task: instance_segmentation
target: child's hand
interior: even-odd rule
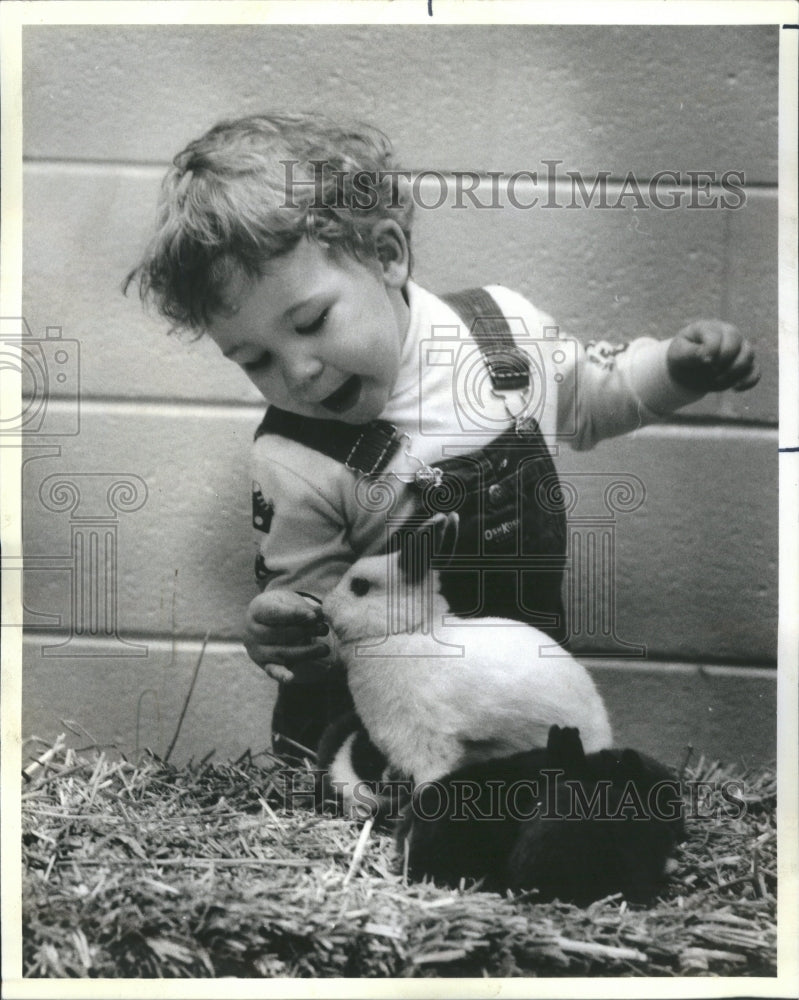
[[[274,590],[259,594],[250,604],[246,613],[244,644],[251,659],[277,681],[284,682],[300,679],[307,681],[321,678],[325,671],[325,665],[317,662],[330,653],[330,645],[319,641],[317,637],[328,634],[330,628],[322,619],[321,607],[314,605],[295,592],[288,590]]]
[[[685,388],[699,392],[720,391],[730,388],[741,391],[751,388],[759,381],[760,375],[752,346],[733,325],[717,320],[696,320],[685,327],[673,338],[667,353],[667,363],[671,378]]]

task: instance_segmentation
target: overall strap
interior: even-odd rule
[[[399,447],[400,441],[396,426],[387,421],[377,420],[361,425],[352,425],[340,421],[319,419],[300,415],[269,405],[263,420],[255,433],[255,439],[269,433],[280,435],[326,455],[345,465],[353,471],[364,473],[382,472]]]
[[[495,300],[485,288],[475,288],[439,296],[442,300],[454,310],[471,332],[483,355],[493,388],[496,392],[525,389],[530,386],[530,365],[526,355],[516,346],[507,320]]]
[[[325,420],[298,415],[270,405],[255,435],[255,439],[270,433],[279,435],[311,448],[343,464],[354,472],[371,474],[382,472],[400,446],[401,438],[395,425],[380,419],[361,425],[353,425],[334,420]],[[484,357],[493,388],[497,392],[528,388],[530,381],[530,366],[525,354],[516,347],[509,325],[493,297],[482,287],[439,296],[456,313],[471,332]]]

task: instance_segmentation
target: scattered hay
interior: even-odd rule
[[[537,904],[533,892],[507,898],[465,886],[458,892],[428,884],[406,885],[389,834],[312,810],[313,772],[265,754],[228,764],[208,763],[178,769],[149,754],[137,762],[110,758],[96,747],[78,754],[58,743],[26,769],[22,800],[23,838],[23,952],[26,977],[335,977],[776,975],[776,871],[775,776],[772,771],[752,773],[700,762],[685,778],[712,784],[697,800],[704,817],[688,821],[689,838],[679,851],[668,894],[650,908],[629,906],[615,896],[583,909],[561,903]],[[728,782],[734,781],[732,799],[745,798],[746,811],[735,817]]]

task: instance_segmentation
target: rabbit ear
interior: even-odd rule
[[[406,524],[395,533],[396,545],[399,556],[399,564],[400,578],[412,587],[418,586],[426,576],[429,570],[433,552],[432,530],[422,531],[425,525],[413,526]]]
[[[452,511],[436,515],[433,520],[437,519],[436,524],[436,536],[435,553],[439,556],[446,556],[450,560],[456,551],[459,534],[459,516],[457,512]]]
[[[418,531],[425,531],[432,530],[433,538],[433,554],[437,557],[451,557],[454,553],[457,543],[459,531],[459,515],[455,512],[438,512],[430,517],[418,527]]]
[[[577,769],[585,764],[585,755],[578,728],[572,727],[561,727],[554,725],[549,729],[547,749],[553,758],[553,762],[562,767],[568,772]]]
[[[451,556],[454,552],[457,541],[459,520],[457,514],[453,512],[447,513],[439,512],[421,522],[410,520],[394,534],[390,543],[391,551],[399,551],[399,566],[402,577],[415,586],[425,578],[430,568],[432,557]]]

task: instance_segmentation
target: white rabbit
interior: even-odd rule
[[[439,778],[464,765],[546,746],[551,725],[579,727],[587,754],[612,745],[612,735],[605,706],[586,669],[558,646],[553,653],[552,639],[533,627],[501,618],[455,619],[458,624],[444,623],[450,612],[438,589],[437,573],[429,568],[431,542],[435,534],[441,544],[456,515],[438,514],[421,526],[410,546],[401,544],[394,553],[364,557],[352,566],[323,602],[323,610],[339,641],[339,655],[347,669],[349,686],[357,712],[373,742],[392,767],[421,783]]]

